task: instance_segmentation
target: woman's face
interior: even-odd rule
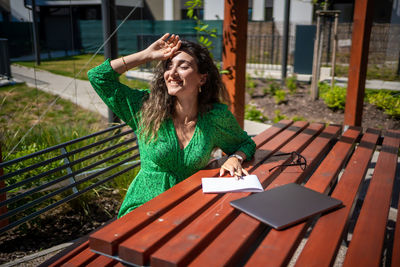
[[[168,94],[176,96],[179,98],[188,97],[197,97],[199,91],[199,87],[205,83],[207,74],[199,74],[195,58],[187,53],[182,51],[178,51],[170,60],[164,73],[164,79],[168,90]]]

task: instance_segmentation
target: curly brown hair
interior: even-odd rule
[[[151,92],[147,100],[145,100],[141,109],[141,129],[144,137],[149,141],[153,139],[157,139],[157,133],[162,122],[169,118],[173,118],[176,97],[169,95],[164,78],[164,74],[171,59],[160,61],[155,70],[155,74],[150,87]],[[206,82],[201,87],[201,91],[198,96],[198,109],[200,116],[211,110],[214,103],[224,103],[229,104],[229,99],[227,91],[223,83],[218,69],[214,63],[207,48],[190,41],[182,40],[179,51],[183,51],[192,56],[196,60],[199,74],[207,74]]]

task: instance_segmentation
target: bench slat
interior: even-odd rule
[[[88,248],[82,251],[71,259],[62,265],[64,267],[75,267],[86,266],[91,262],[95,260],[96,258],[100,257],[100,255],[93,252]]]
[[[88,262],[87,267],[108,267],[115,266],[118,262],[118,261],[108,257],[101,255],[95,259],[89,263]]]
[[[374,152],[380,133],[376,130],[367,130],[356,150],[352,156],[331,197],[333,197],[342,201],[344,207],[336,211],[325,215],[320,218],[314,227],[311,234],[296,263],[296,266],[332,266],[334,262],[352,212],[356,203],[356,199],[361,185],[369,166],[370,161]]]
[[[187,265],[196,255],[200,251],[218,235],[238,214],[229,204],[230,201],[247,196],[250,193],[234,193],[230,194],[226,194],[187,227],[180,232],[153,254],[151,258],[151,266],[168,265]],[[300,147],[309,143],[313,136],[318,134],[324,127],[319,124],[313,124],[294,138],[290,143],[285,146],[295,147],[295,143]],[[261,183],[265,182],[274,174],[267,171],[279,162],[272,162],[270,163],[264,163],[251,173],[256,174],[260,179]],[[269,151],[272,149],[267,144],[259,149]],[[279,170],[275,169],[274,172],[279,174]],[[258,236],[257,232],[254,236]],[[278,163],[284,163],[282,161]]]
[[[267,226],[244,214],[239,214],[239,216],[202,252],[191,264],[195,266],[203,266],[212,258],[214,263],[217,265],[227,265],[232,264],[241,258],[243,258],[248,250],[248,245],[249,239],[258,238],[260,230],[264,230]],[[335,129],[331,126],[326,129],[322,134],[312,141],[307,150],[311,148],[310,152],[318,154],[318,152],[325,149],[317,139],[325,139],[325,146],[328,146],[330,139],[326,138],[326,137],[330,132],[332,138],[339,133],[339,126]],[[300,151],[305,148],[299,143],[296,144],[296,138],[280,151],[284,152],[296,150]],[[295,170],[299,166],[293,166],[285,169],[282,173],[288,170],[292,176],[296,176]],[[308,168],[303,172],[299,167],[300,171],[296,174],[301,176],[312,171],[312,168]],[[240,236],[231,235],[232,232],[239,232]],[[272,182],[274,183],[282,175],[280,175]],[[263,170],[267,173],[270,166]],[[313,143],[318,143],[318,146],[314,146]],[[225,205],[229,206],[229,202]]]
[[[59,259],[52,263],[47,266],[52,267],[60,266],[80,253],[86,249],[90,248],[89,247],[89,242],[87,241],[83,243],[69,252],[65,255],[59,258]],[[59,253],[63,253],[62,251]],[[67,247],[66,249],[68,249]]]
[[[397,218],[396,222],[394,239],[392,257],[392,262],[391,266],[400,266],[400,196],[398,202],[397,214]]]
[[[148,224],[160,215],[195,192],[200,188],[200,184],[196,181],[192,181],[192,179],[186,179],[179,184],[179,189],[175,186],[168,190],[151,201],[151,203],[148,202],[136,209],[134,213],[129,213],[118,220],[112,223],[112,226],[100,230],[90,236],[89,242],[92,249],[106,254],[113,255],[117,254],[118,244],[147,224]],[[275,124],[262,133],[268,139],[273,138],[292,123],[289,121],[282,121],[277,124]],[[211,177],[217,175],[218,170],[202,170],[197,175],[204,177]],[[260,146],[260,145],[257,140],[256,145]]]
[[[310,221],[299,224],[291,227],[285,230],[279,231],[272,229],[270,231],[250,258],[246,265],[247,266],[282,266],[287,264],[306,231]],[[360,129],[351,127],[344,133],[340,139],[331,150],[308,181],[305,186],[319,192],[325,192],[329,189],[331,185],[336,179],[341,168],[346,162],[346,160],[352,152],[354,145],[360,133]]]
[[[387,131],[384,138],[380,154],[363,204],[350,243],[343,266],[379,266],[380,262],[389,210],[396,171],[398,155],[397,155],[400,143],[400,131]]]
[[[131,236],[125,241],[120,244],[119,249],[119,257],[125,261],[140,265],[145,265],[149,260],[150,254],[173,235],[170,231],[176,232],[181,229],[178,225],[186,226],[186,221],[197,215],[214,200],[222,196],[218,194],[208,194],[204,195],[200,189],[190,197],[181,203],[179,207],[165,214],[142,230],[136,234]],[[276,147],[270,148],[269,151],[274,151],[291,139],[297,132],[302,130],[307,124],[306,122],[298,122],[282,132],[278,142],[273,142]],[[187,179],[195,180],[197,184],[201,185],[201,178],[205,176],[195,175]],[[253,165],[258,165],[257,160],[263,161],[264,158],[255,157],[255,158],[252,162]]]

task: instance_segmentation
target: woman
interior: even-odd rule
[[[180,40],[179,36],[166,34],[143,51],[113,60],[108,60],[88,72],[89,80],[96,91],[103,100],[116,115],[128,124],[137,133],[141,159],[141,170],[131,184],[119,212],[119,218],[178,183],[206,166],[209,161],[214,148],[219,147],[229,156],[220,169],[220,176],[224,175],[227,170],[231,175],[240,176],[248,173],[241,167],[242,161],[251,159],[255,150],[255,145],[251,138],[241,129],[234,117],[225,104],[220,103],[226,95],[226,90],[222,82],[218,70],[214,64],[206,48],[194,43]],[[132,89],[118,82],[119,75],[139,65],[154,60],[161,61],[157,68],[150,90],[140,90]]]

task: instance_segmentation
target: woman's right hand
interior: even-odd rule
[[[152,60],[165,60],[172,56],[176,51],[180,48],[181,42],[178,35],[166,33],[159,39],[152,44],[147,48],[146,47],[145,51]]]
[[[165,60],[172,56],[176,51],[180,48],[181,42],[178,35],[166,33],[166,34],[146,48],[146,49],[136,53],[116,59],[111,61],[111,66],[117,73],[121,74],[127,71],[132,68],[136,67],[149,61],[156,60]]]

